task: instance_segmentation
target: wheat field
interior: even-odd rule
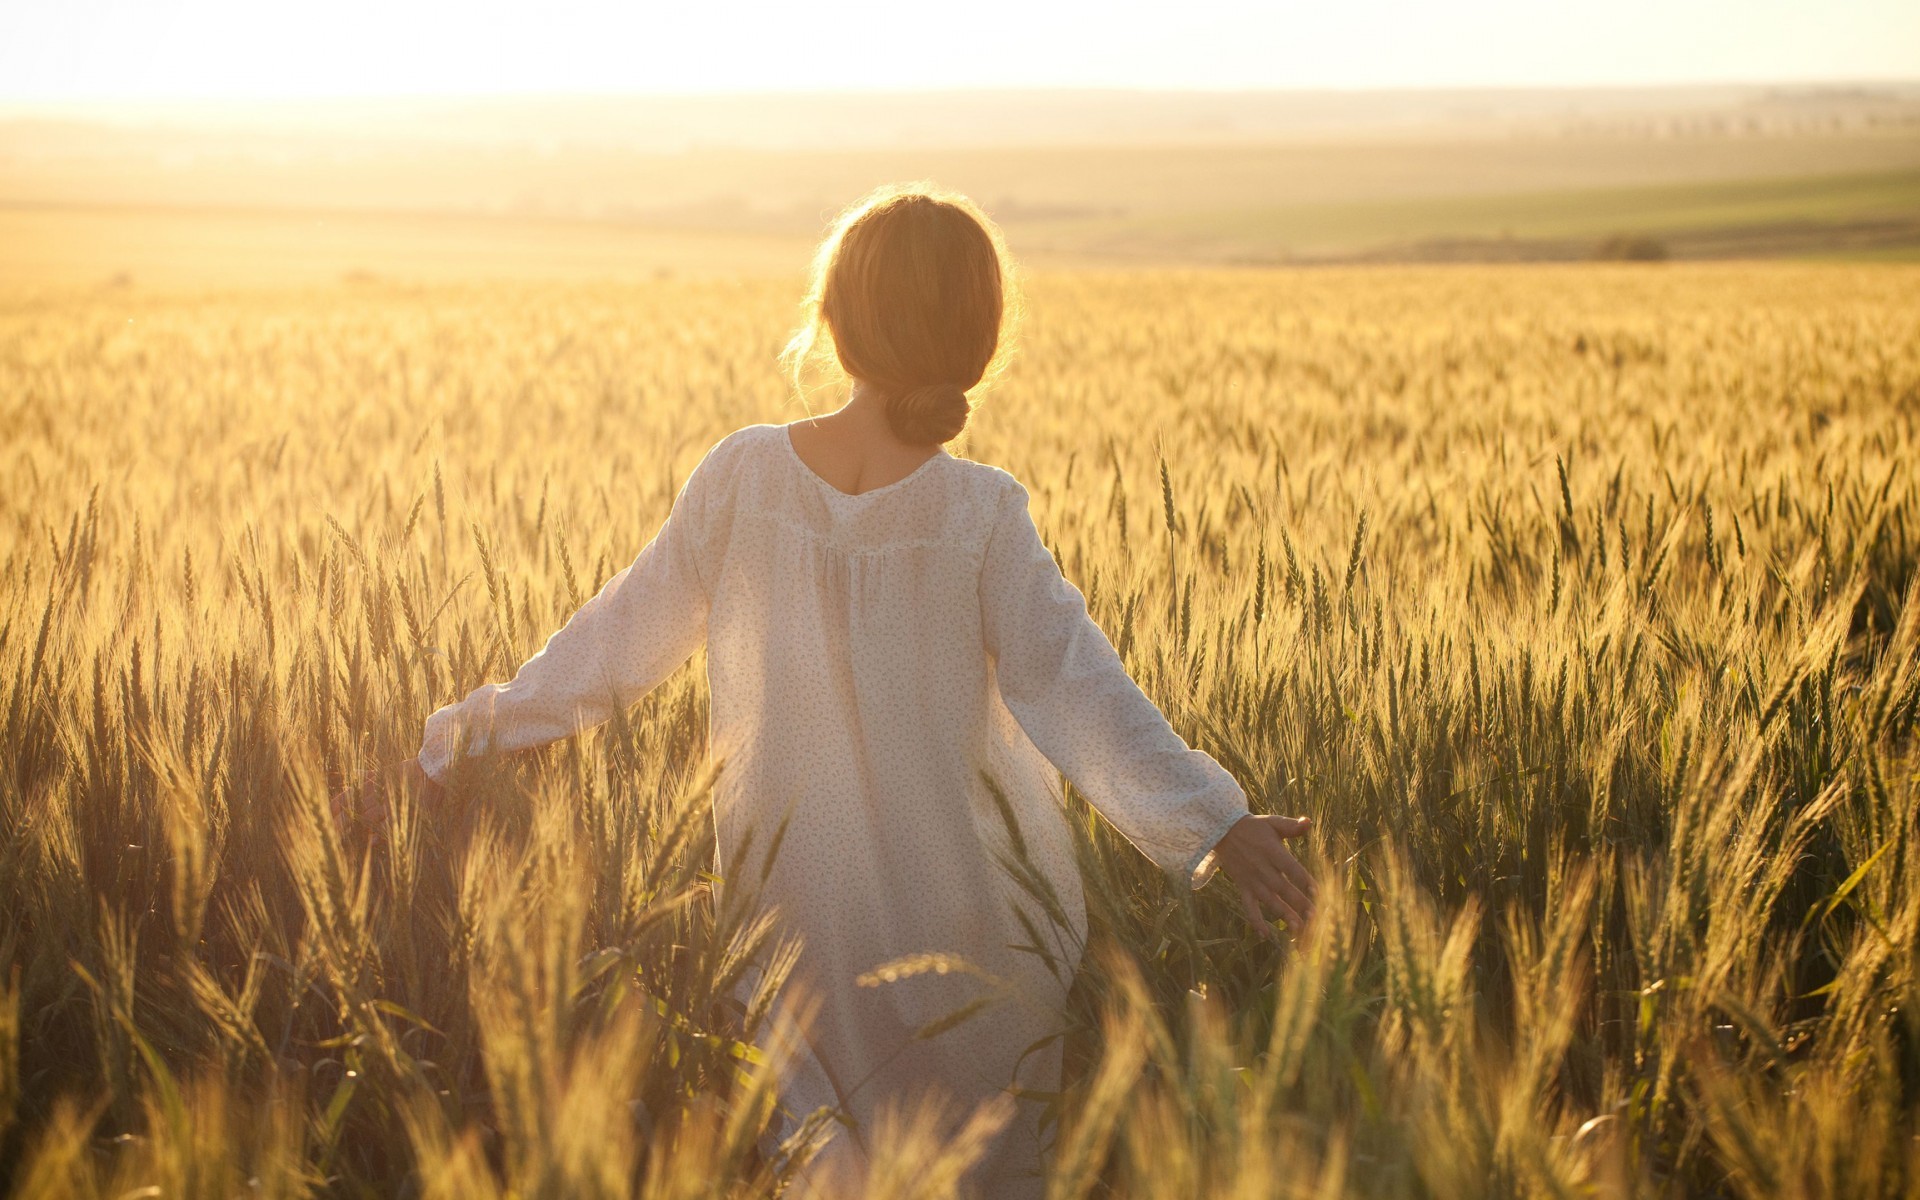
[[[1030,485],[1040,528],[1147,693],[1266,810],[1313,815],[1323,915],[1284,951],[1246,927],[1226,879],[1182,896],[1069,788],[1092,937],[1063,1031],[1069,1070],[1053,1114],[1053,1197],[1901,1196],[1920,1192],[1920,481],[1920,269],[1810,265],[1037,273],[1017,355],[953,452],[1004,466]],[[767,924],[714,898],[702,655],[614,724],[523,757],[428,806],[403,790],[377,833],[333,823],[326,798],[359,769],[407,758],[430,709],[512,669],[649,539],[700,453],[738,425],[801,417],[774,359],[796,315],[799,280],[664,279],[632,285],[350,286],[256,293],[20,292],[0,302],[0,961],[0,1188],[21,1196],[773,1196],[830,1126],[762,1155],[774,1097],[759,1004],[742,1013],[722,999]],[[905,1115],[880,1133],[875,1197],[949,1196],[972,1151]]]

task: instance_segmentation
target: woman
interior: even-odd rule
[[[1060,773],[1179,885],[1196,889],[1221,869],[1239,886],[1244,913],[1269,937],[1274,916],[1296,929],[1310,916],[1315,883],[1283,842],[1307,832],[1307,820],[1250,815],[1243,790],[1213,758],[1185,744],[1136,684],[1037,533],[1024,486],[1004,470],[947,453],[971,413],[966,393],[1005,364],[1009,264],[998,230],[963,196],[889,185],[847,209],[819,250],[804,324],[785,353],[797,382],[828,345],[852,383],[845,405],[821,418],[740,428],[713,445],[685,483],[657,536],[505,684],[488,684],[430,715],[413,772],[440,781],[455,754],[530,748],[603,721],[640,698],[705,644],[711,697],[709,753],[723,761],[713,803],[724,879],[757,885],[804,947],[791,990],[819,1000],[812,1020],[782,1027],[806,1034],[781,1090],[790,1117],[828,1106],[850,1119],[817,1159],[813,1176],[830,1195],[855,1190],[866,1137],[881,1103],[930,1091],[961,1114],[989,1100],[1011,1115],[970,1176],[985,1196],[1039,1195],[1042,1155],[1034,1101],[997,1099],[1006,1088],[1059,1089],[1059,1039],[1022,1056],[1053,1031],[1085,934],[1083,899],[1059,789]],[[1058,903],[1044,904],[1003,865],[1014,841],[995,791],[1005,800],[1029,862]],[[867,974],[910,955],[947,955],[948,970],[921,969]],[[744,862],[743,846],[766,847],[783,818],[788,824],[772,862]],[[1025,949],[1037,927],[1053,960]]]

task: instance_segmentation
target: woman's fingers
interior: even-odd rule
[[[1289,880],[1283,878],[1269,886],[1269,890],[1290,910],[1289,923],[1296,931],[1312,913],[1313,907],[1312,900]]]
[[[1273,864],[1285,878],[1310,901],[1317,893],[1318,884],[1312,873],[1287,848],[1281,847],[1272,860]]]
[[[1306,818],[1274,818],[1264,824],[1277,835],[1263,846],[1265,860],[1289,880],[1306,896],[1310,898],[1317,892],[1317,882],[1312,875],[1287,847],[1284,840],[1291,835],[1282,831],[1281,824],[1288,822],[1305,822]]]
[[[1312,872],[1287,848],[1286,840],[1310,833],[1311,821],[1307,818],[1264,816],[1231,830],[1232,839],[1223,848],[1223,865],[1239,887],[1244,914],[1267,936],[1274,935],[1269,920],[1274,917],[1286,921],[1291,933],[1300,934],[1313,917],[1318,883]]]
[[[1313,893],[1310,874],[1282,848],[1275,856],[1257,859],[1249,881],[1256,887],[1276,895],[1302,916],[1310,916],[1313,906]],[[1296,881],[1295,872],[1305,877],[1309,886],[1303,887]],[[1292,864],[1294,872],[1287,871],[1287,864]]]
[[[1252,873],[1255,879],[1277,889],[1284,884],[1298,893],[1302,901],[1308,904],[1317,892],[1317,882],[1310,871],[1277,839],[1257,847],[1252,859]]]
[[[1281,893],[1273,889],[1256,887],[1254,890],[1256,899],[1269,914],[1286,921],[1290,932],[1298,933],[1305,927],[1305,920],[1301,913],[1294,908]]]
[[[1278,944],[1282,941],[1277,933],[1272,927],[1249,888],[1243,887],[1238,889],[1243,911],[1249,922],[1263,937]]]
[[[1270,889],[1254,885],[1240,889],[1242,905],[1250,920],[1263,936],[1277,945],[1285,946],[1286,941],[1272,925],[1272,920],[1278,918],[1287,921],[1290,930],[1297,928],[1297,915]]]
[[[384,796],[376,778],[368,773],[332,794],[330,798],[330,809],[336,823],[343,825],[351,823],[370,823],[384,818]]]

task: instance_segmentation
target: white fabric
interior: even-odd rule
[[[1084,903],[1059,788],[1062,772],[1122,834],[1182,886],[1199,887],[1216,871],[1212,847],[1248,810],[1243,789],[1213,758],[1185,743],[1135,683],[1035,529],[1025,487],[1003,469],[938,452],[903,480],[854,496],[840,491],[803,464],[782,424],[755,424],[720,439],[688,478],[657,536],[505,684],[487,684],[428,718],[419,762],[438,780],[455,752],[531,747],[601,722],[639,699],[704,645],[710,693],[709,753],[721,761],[713,803],[724,886],[755,888],[774,826],[791,819],[760,895],[805,942],[797,977],[818,996],[822,1010],[781,1094],[794,1118],[818,1106],[839,1106],[867,1135],[878,1102],[928,1084],[945,1090],[963,1112],[1010,1084],[1052,1092],[1059,1087],[1060,1041],[1020,1055],[1062,1025],[1057,1015],[1085,939]],[[975,1175],[991,1196],[1041,1195],[1038,1180],[1015,1181],[1041,1167],[1035,1102],[1025,1100]],[[1012,987],[967,1022],[920,1041],[912,1032],[989,990],[980,977],[960,969],[860,987],[856,976],[916,952],[956,955]],[[995,862],[1010,840],[980,771],[996,780],[1018,820],[1028,853],[1058,898],[1061,926]],[[1018,904],[1058,961],[1016,948],[1033,940],[1012,911]],[[855,1158],[844,1130],[831,1157]]]

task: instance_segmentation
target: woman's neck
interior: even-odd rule
[[[912,445],[901,441],[893,432],[884,409],[885,400],[878,390],[856,379],[850,397],[838,410],[793,422],[790,438],[805,465],[842,492],[855,494],[894,482],[911,472],[943,448]]]
[[[855,380],[847,400],[838,412],[850,423],[878,432],[892,433],[885,413],[885,398],[877,387],[863,380]]]

